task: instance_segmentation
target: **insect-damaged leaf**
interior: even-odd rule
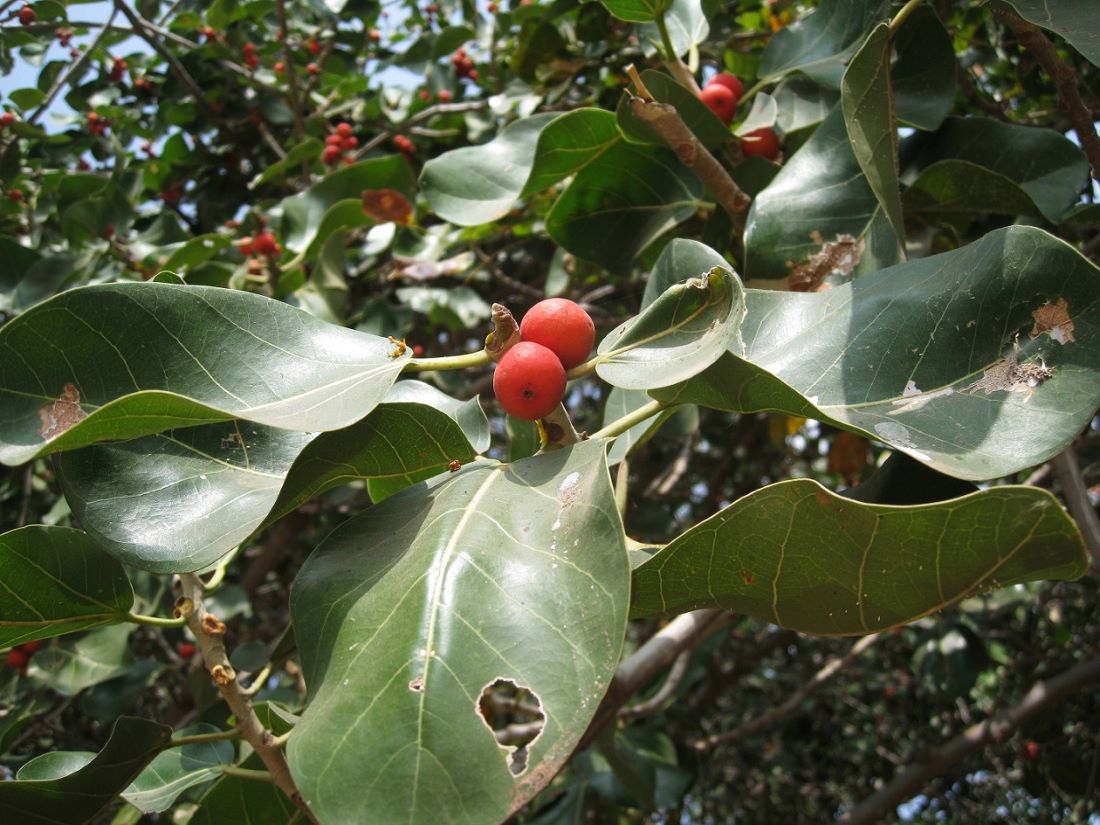
[[[338,527],[307,560],[293,585],[291,607],[311,699],[288,744],[288,756],[298,787],[323,822],[439,822],[443,811],[449,821],[479,825],[504,819],[548,783],[570,754],[592,716],[618,662],[625,628],[628,570],[623,536],[604,457],[606,442],[595,440],[509,464],[482,461],[397,494]],[[521,755],[500,746],[480,710],[482,693],[500,681],[524,688],[543,716],[543,729]]]

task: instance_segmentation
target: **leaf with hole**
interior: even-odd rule
[[[339,526],[305,562],[292,588],[291,609],[311,699],[288,743],[288,759],[299,788],[321,821],[433,822],[443,810],[456,821],[479,823],[502,821],[544,787],[567,760],[596,709],[619,660],[624,631],[629,567],[604,455],[606,442],[594,440],[508,464],[481,461],[395,495]],[[529,695],[533,722],[544,713],[541,729],[525,746],[499,742],[480,705],[508,683]]]

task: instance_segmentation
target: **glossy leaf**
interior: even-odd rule
[[[0,648],[124,620],[133,604],[133,592],[123,567],[84,533],[70,528],[33,525],[8,532],[0,535]]]
[[[891,34],[888,24],[879,24],[871,33],[850,62],[841,83],[842,109],[851,148],[861,170],[897,237],[903,239],[905,234],[898,175],[898,138],[890,76],[890,64],[892,51]]]
[[[408,357],[389,357],[394,345],[381,338],[326,324],[299,310],[254,294],[215,288],[154,283],[121,283],[73,289],[33,308],[0,329],[0,393],[6,414],[0,424],[0,460],[13,465],[59,449],[73,449],[99,440],[133,438],[159,431],[240,417],[271,426],[304,431],[339,429],[359,419],[384,397]],[[47,344],[64,340],[64,349]]]
[[[128,674],[135,665],[135,660],[129,649],[129,638],[136,626],[129,624],[121,624],[108,627],[97,628],[77,638],[65,638],[39,651],[33,660],[34,675],[45,677],[51,689],[64,696],[74,696],[82,690]]]
[[[707,15],[702,6],[701,0],[671,0],[664,14],[664,19],[673,51],[678,55],[686,54],[694,47],[704,41],[710,33],[710,28]],[[641,24],[638,28],[638,34],[643,43],[647,40],[654,44],[662,42],[659,30],[655,22]]]
[[[629,22],[649,22],[655,20],[669,5],[668,0],[601,0],[602,4],[612,15],[621,20]]]
[[[775,99],[766,93],[761,92],[754,96],[751,108],[741,123],[737,125],[733,133],[739,137],[744,137],[760,129],[773,127],[778,119],[778,105]]]
[[[154,758],[122,794],[122,798],[146,814],[168,810],[180,794],[190,788],[221,776],[221,766],[232,763],[235,756],[235,748],[232,742],[223,740],[191,744],[169,748]],[[172,739],[199,734],[218,733],[220,729],[208,724],[196,724],[173,732]]]
[[[845,62],[871,28],[885,17],[889,4],[883,0],[822,0],[809,15],[775,33],[764,51],[759,73],[762,78],[777,79],[793,71],[802,72],[816,81],[832,88],[838,88],[844,71]]]
[[[878,439],[947,474],[968,480],[1006,476],[1048,459],[1068,445],[1100,406],[1100,271],[1063,242],[1035,228],[1013,227],[989,233],[977,242],[951,252],[905,263],[822,293],[798,295],[748,289],[743,358],[728,352],[711,368],[680,387],[652,392],[656,397],[737,411],[772,410],[827,420]]]
[[[746,227],[745,277],[749,279],[775,279],[803,273],[810,282],[834,273],[846,278],[861,276],[899,261],[900,243],[882,207],[863,174],[848,138],[841,107],[837,107],[785,164],[768,187],[756,197],[750,209]],[[814,262],[829,256],[828,246],[851,238],[852,253],[840,259],[837,266],[824,268]]]
[[[114,800],[167,743],[171,733],[171,728],[148,720],[123,716],[118,719],[106,744],[90,763],[72,773],[54,779],[6,782],[0,783],[0,821],[30,825],[57,825],[61,823],[81,823],[89,821]]]
[[[1100,66],[1100,24],[1095,3],[1091,0],[1060,0],[1053,2],[1046,0],[1006,0],[1022,17],[1037,25],[1055,32],[1072,44],[1077,50],[1096,66]]]
[[[536,146],[544,126],[555,118],[556,114],[540,114],[518,120],[502,130],[497,137],[487,143],[449,151],[426,163],[420,177],[420,186],[432,210],[442,218],[460,226],[475,226],[503,218],[513,207],[526,183],[535,159]]]
[[[330,488],[365,478],[407,479],[425,471],[433,473],[443,470],[451,460],[469,461],[487,447],[488,423],[476,400],[463,404],[420,382],[398,382],[388,398],[404,400],[383,403],[358,423],[317,436],[237,421],[176,430],[126,442],[97,445],[62,455],[59,466],[65,495],[81,524],[118,558],[137,567],[161,573],[198,571],[217,561],[262,527]],[[462,426],[468,427],[480,450],[471,446]]]
[[[1042,216],[1055,223],[1073,206],[1089,174],[1087,160],[1081,150],[1069,139],[1053,130],[1002,123],[993,119],[973,117],[948,119],[936,134],[928,139],[917,160],[922,172],[906,193],[906,206],[920,211],[943,212],[986,212]]]
[[[540,135],[530,174],[522,190],[522,195],[528,195],[545,189],[599,160],[602,155],[622,141],[623,136],[619,129],[615,116],[603,110],[592,108],[581,108],[562,115],[548,122]]]
[[[895,35],[894,42],[897,58],[891,71],[892,87],[896,117],[899,122],[922,130],[933,131],[939,128],[954,104],[956,81],[956,58],[950,35],[931,7],[923,5],[913,11]]]
[[[805,76],[796,73],[785,77],[771,93],[777,107],[777,116],[776,125],[785,135],[815,126],[823,121],[839,101],[839,92],[822,86]]]
[[[694,277],[669,288],[639,315],[627,321],[604,337],[597,348],[596,373],[614,386],[630,389],[646,389],[666,386],[684,380],[700,372],[720,358],[729,349],[740,351],[740,327],[745,315],[744,290],[736,276],[723,267],[717,267],[699,277]]]
[[[300,143],[290,148],[285,157],[269,165],[249,183],[249,188],[254,189],[273,180],[280,179],[300,169],[303,163],[313,161],[320,157],[324,146],[321,140],[314,137],[307,137]]]
[[[95,758],[95,752],[87,751],[50,751],[37,756],[22,765],[16,774],[16,780],[25,781],[58,779],[83,768]]]
[[[700,277],[716,267],[729,269],[729,264],[722,256],[706,245],[697,241],[685,238],[674,238],[662,251],[655,264],[646,285],[641,304],[641,310],[647,308],[672,286],[689,278]]]
[[[1049,492],[1029,487],[998,487],[937,504],[902,507],[863,504],[835,495],[811,480],[799,479],[771,485],[744,497],[677,538],[634,571],[632,614],[675,613],[700,607],[722,607],[806,633],[829,635],[870,633],[903,624],[982,591],[1040,579],[1073,579],[1084,574],[1088,559],[1075,524]]]
[[[625,389],[613,386],[608,394],[601,426],[605,426],[640,408],[652,400],[645,390]],[[658,421],[658,416],[651,416],[620,435],[616,438],[608,452],[608,463],[613,466],[624,459],[632,449],[642,443],[649,437]]]
[[[292,589],[291,609],[311,700],[288,743],[288,759],[300,790],[322,822],[383,822],[434,821],[443,810],[454,822],[500,822],[545,786],[567,759],[592,716],[619,660],[625,626],[628,570],[623,538],[604,459],[605,441],[594,440],[506,465],[484,461],[398,494],[338,527],[305,562]],[[528,747],[527,767],[513,775],[508,757],[477,710],[481,692],[500,678],[529,689],[545,715],[545,728]]]

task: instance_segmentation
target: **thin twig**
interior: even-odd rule
[[[623,708],[619,712],[619,718],[626,721],[652,715],[661,711],[673,696],[686,675],[693,651],[689,649],[684,649],[675,660],[659,690],[647,699]]]
[[[298,81],[294,58],[290,43],[285,4],[285,0],[276,0],[276,11],[281,37],[284,59],[284,71],[287,82],[291,106],[294,118],[294,137],[296,142],[301,142],[304,136],[305,131],[301,98],[299,94]],[[308,175],[308,163],[305,168]]]
[[[854,662],[860,654],[873,644],[879,637],[879,633],[862,637],[855,642],[844,657],[833,657],[805,684],[778,707],[769,712],[751,719],[739,725],[733,730],[710,736],[703,740],[690,743],[697,749],[705,750],[726,742],[735,741],[760,732],[794,715],[804,701],[840,671]]]
[[[723,609],[711,608],[693,611],[676,617],[628,657],[620,663],[605,696],[577,748],[578,752],[591,744],[605,726],[614,719],[625,702],[670,666],[686,650],[692,650],[708,637],[727,626],[734,616]]]
[[[1100,519],[1089,498],[1072,444],[1051,460],[1050,465],[1061,489],[1067,508],[1081,531],[1087,551],[1090,557],[1093,571],[1100,571]]]
[[[1074,70],[1061,60],[1053,44],[1038,27],[1006,9],[995,9],[995,15],[1015,33],[1021,44],[1030,50],[1054,82],[1061,107],[1067,116],[1090,163],[1093,178],[1100,182],[1100,137],[1097,133],[1091,116],[1080,95]]]
[[[110,31],[112,23],[119,10],[115,8],[89,48],[83,51],[66,72],[59,75],[41,103],[28,118],[27,122],[33,125],[48,109],[61,90],[69,84],[79,78],[84,68]]]
[[[434,104],[419,111],[400,124],[388,127],[363,144],[355,154],[356,159],[364,157],[369,151],[383,144],[396,135],[416,124],[429,119],[437,115],[474,111],[485,108],[489,105],[487,100],[476,100]]]
[[[178,608],[186,616],[188,626],[197,641],[206,668],[235,717],[237,727],[265,764],[273,781],[297,806],[311,822],[317,822],[291,776],[284,752],[274,742],[274,737],[261,723],[230,662],[223,639],[225,624],[206,611],[203,601],[203,582],[195,573],[184,573],[179,576],[183,592]]]
[[[209,111],[210,109],[201,89],[186,69],[175,56],[157,37],[153,36],[155,25],[126,6],[124,0],[115,0],[115,8],[121,11],[127,17],[134,29],[136,34],[148,43],[167,63],[172,71],[195,99],[198,105]]]
[[[846,813],[840,821],[847,825],[861,825],[878,822],[899,804],[920,792],[931,780],[947,771],[951,767],[989,744],[1003,741],[1031,717],[1063,700],[1079,690],[1100,682],[1100,657],[1082,662],[1065,672],[1044,682],[1037,682],[1020,703],[968,728],[962,733],[939,747],[923,753],[921,757],[884,786]]]

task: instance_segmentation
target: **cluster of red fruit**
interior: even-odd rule
[[[101,116],[93,110],[86,114],[86,119],[89,132],[93,135],[103,135],[110,124],[110,120]]]
[[[453,54],[451,60],[452,67],[456,76],[460,78],[466,78],[471,81],[476,82],[479,76],[472,60],[468,55],[465,49],[460,47]]]
[[[39,639],[15,646],[7,653],[6,660],[6,664],[13,669],[17,670],[21,675],[26,675],[27,669],[32,656],[41,648],[42,643]]]
[[[358,145],[358,140],[353,134],[353,128],[349,123],[341,122],[335,127],[335,131],[327,136],[325,142],[325,148],[322,155],[322,161],[328,165],[336,164],[342,157],[346,163],[354,162],[354,156],[349,154],[345,157],[344,152],[352,152]]]
[[[452,99],[452,93],[446,89],[442,89],[437,92],[435,98],[441,103],[449,103]],[[427,89],[421,89],[418,94],[419,99],[424,102],[430,102],[432,99],[432,93]]]
[[[734,118],[737,106],[743,94],[743,83],[735,76],[728,73],[717,73],[706,83],[700,93],[700,98],[724,124],[729,125]],[[766,127],[746,133],[741,139],[742,152],[746,156],[760,156],[773,161],[778,157],[780,149],[778,135],[771,129]]]
[[[33,7],[29,5],[24,5],[18,12],[18,18],[21,24],[25,26],[32,25],[36,20],[36,13]]]
[[[115,57],[112,62],[112,66],[109,75],[109,79],[113,82],[118,82],[122,80],[128,67],[127,61],[122,58]]]
[[[67,49],[75,32],[74,29],[67,27],[60,27],[55,30],[55,36],[58,41],[60,46]]]
[[[259,65],[260,62],[256,51],[256,47],[252,42],[248,42],[243,46],[244,64],[250,69],[256,69]]]
[[[525,314],[520,325],[521,341],[511,346],[498,363],[493,379],[494,392],[502,408],[510,415],[525,420],[537,420],[549,414],[563,399],[566,382],[566,371],[583,363],[587,358],[594,344],[595,330],[591,317],[575,302],[560,297],[540,301]]]
[[[400,152],[408,158],[411,158],[415,153],[416,148],[414,143],[406,135],[398,135],[393,138],[393,145]]]
[[[256,255],[270,258],[281,254],[281,247],[272,233],[264,231],[259,233],[253,237],[247,236],[241,239],[237,244],[239,250],[246,256]]]

